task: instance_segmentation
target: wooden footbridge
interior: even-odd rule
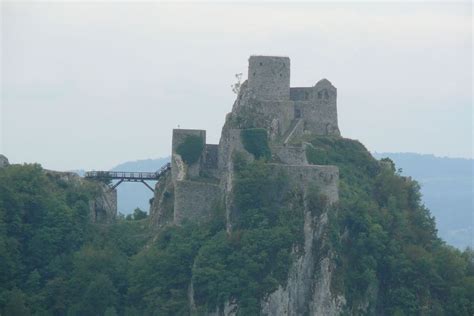
[[[140,182],[147,186],[154,193],[154,189],[145,181],[159,181],[167,171],[171,169],[170,162],[161,167],[158,171],[154,172],[133,172],[111,171],[90,171],[85,173],[85,178],[103,181],[120,180],[112,186],[111,190],[115,189],[119,185],[123,182]]]

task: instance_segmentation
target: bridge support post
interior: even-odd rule
[[[154,189],[147,183],[143,180],[141,182],[153,192],[154,192]]]
[[[120,180],[110,188],[111,192],[113,190],[125,180],[123,179]]]

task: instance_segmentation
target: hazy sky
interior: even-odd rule
[[[321,78],[328,78],[338,89],[339,124],[343,136],[360,140],[372,151],[415,152],[456,157],[472,157],[472,14],[470,2],[454,4],[407,3],[297,4],[269,4],[197,3],[191,4],[112,2],[37,3],[1,1],[1,151],[14,163],[38,162],[47,168],[62,170],[79,168],[92,169],[110,168],[123,161],[166,156],[170,154],[172,127],[207,129],[208,143],[217,143],[226,113],[230,111],[235,97],[230,88],[236,73],[243,72],[245,78],[248,56],[255,54],[282,55],[291,57],[291,86],[312,86]]]

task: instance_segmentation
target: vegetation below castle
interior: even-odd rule
[[[302,243],[303,210],[280,207],[280,201],[302,197],[286,194],[284,174],[273,175],[262,161],[250,163],[237,157],[236,205],[242,213],[232,236],[226,234],[223,210],[217,207],[212,222],[199,226],[189,222],[179,227],[174,226],[165,228],[152,240],[146,221],[121,219],[111,225],[95,225],[87,222],[87,208],[73,208],[68,205],[83,205],[91,197],[85,189],[45,176],[40,166],[21,166],[0,170],[2,186],[12,181],[18,185],[0,196],[3,227],[7,228],[1,235],[1,245],[15,245],[20,248],[4,248],[2,263],[29,261],[35,258],[27,250],[31,242],[22,235],[40,235],[49,230],[46,218],[63,229],[34,244],[38,257],[44,260],[39,266],[35,261],[24,267],[14,263],[2,267],[2,275],[5,279],[0,288],[0,307],[4,315],[105,315],[189,315],[188,290],[191,280],[194,284],[196,305],[199,312],[210,311],[230,300],[240,303],[242,316],[258,314],[259,300],[285,282],[292,258],[290,254],[293,245]],[[81,239],[75,236],[68,226],[62,227],[63,221],[58,220],[64,212],[84,214],[84,218],[74,227],[81,232]],[[45,207],[28,209],[28,213],[21,213],[24,203],[35,199],[55,201]],[[64,244],[48,257],[42,255],[52,251],[50,238],[62,240],[75,239],[74,245]],[[31,227],[30,223],[37,212],[46,216],[37,226]],[[8,227],[23,227],[17,234],[12,234]],[[11,196],[17,197],[17,205],[7,205]],[[38,192],[33,195],[22,193],[28,189]],[[67,202],[64,208],[55,208],[63,202]],[[18,215],[14,222],[9,218]],[[69,201],[64,197],[69,194]]]
[[[372,158],[362,144],[346,139],[326,137],[318,137],[311,140],[313,148],[307,152],[308,162],[315,164],[336,164],[340,169],[340,203],[338,212],[332,213],[330,232],[333,250],[336,255],[337,268],[332,286],[338,292],[344,293],[348,303],[348,312],[355,314],[363,313],[358,308],[367,304],[372,313],[388,315],[472,315],[474,311],[474,252],[469,249],[462,253],[454,248],[447,245],[437,237],[434,221],[429,212],[421,203],[418,184],[409,178],[401,177],[390,159],[382,159],[381,163]]]
[[[202,313],[212,310],[228,301],[238,302],[240,315],[258,315],[262,298],[286,282],[290,265],[301,252],[303,239],[303,198],[301,192],[289,187],[285,174],[273,174],[261,159],[250,163],[238,155],[233,160],[236,169],[233,228],[233,234],[227,235],[225,228],[225,217],[221,207],[216,207],[213,220],[200,226],[190,222],[162,229],[157,235],[149,227],[146,219],[134,220],[119,219],[112,225],[90,224],[88,203],[97,193],[97,186],[88,182],[78,185],[45,174],[39,165],[11,166],[0,170],[0,314],[5,315],[189,315],[188,294],[192,280],[196,309]],[[461,252],[447,246],[437,238],[433,219],[421,203],[417,184],[409,179],[400,177],[389,159],[379,164],[359,142],[339,138],[319,137],[310,140],[313,146],[306,157],[312,164],[336,164],[340,169],[340,205],[330,212],[328,237],[336,262],[336,269],[331,287],[347,299],[347,314],[365,314],[359,309],[367,304],[369,312],[386,315],[473,315],[474,257],[472,250]],[[314,216],[321,213],[324,200],[315,190],[307,202]]]

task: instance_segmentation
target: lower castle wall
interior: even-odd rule
[[[283,171],[287,175],[290,186],[302,189],[304,193],[313,185],[317,187],[320,191],[320,192],[328,197],[329,203],[336,203],[339,199],[338,191],[339,175],[339,170],[336,166],[326,165],[309,165],[303,166],[299,165],[269,164],[275,173]]]
[[[295,101],[295,111],[298,111],[304,121],[304,127],[305,133],[310,133],[318,135],[328,135],[341,136],[338,128],[337,113],[336,105],[333,101],[319,100],[317,101]]]
[[[292,165],[307,165],[306,153],[304,147],[300,146],[291,146],[288,145],[284,146],[272,146],[271,148],[272,154],[274,159],[282,163]]]
[[[174,207],[174,224],[181,224],[184,219],[195,222],[204,222],[210,219],[213,209],[221,199],[221,188],[217,185],[208,183],[184,180],[182,181],[176,181],[174,191],[175,196]]]
[[[203,174],[203,176],[218,178],[219,176],[218,164],[218,160],[219,146],[215,144],[206,144],[204,150],[203,161],[202,159],[201,166],[201,171]]]

